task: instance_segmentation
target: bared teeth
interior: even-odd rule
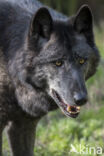
[[[77,108],[77,112],[80,112],[80,107],[78,106],[79,107],[75,107]]]
[[[67,105],[67,111],[70,112],[71,112],[71,106]]]
[[[67,111],[71,114],[75,114],[80,112],[80,107],[78,106],[75,107],[67,105]],[[75,110],[73,110],[74,107]]]
[[[79,106],[75,107],[78,109],[76,110],[80,110],[80,107]]]
[[[69,111],[70,114],[77,114],[79,112],[75,112]]]

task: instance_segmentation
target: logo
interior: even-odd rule
[[[70,153],[74,153],[78,154],[89,155],[91,154],[96,155],[102,155],[103,154],[103,150],[102,147],[91,147],[87,145],[85,146],[81,145],[81,144],[76,147],[72,144],[71,143],[71,148]]]

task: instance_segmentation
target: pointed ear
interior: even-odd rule
[[[52,18],[47,8],[42,8],[44,7],[40,8],[36,13],[34,17],[33,15],[33,18],[31,22],[30,30],[29,35],[33,37],[34,39],[38,39],[40,37],[47,38],[48,40],[52,31],[53,23]]]
[[[93,23],[93,18],[91,10],[87,5],[83,5],[79,10],[76,16],[75,17],[74,24],[74,28],[77,32],[81,33],[82,31],[82,33],[90,31],[92,31]]]

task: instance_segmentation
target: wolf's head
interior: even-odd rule
[[[96,71],[99,61],[99,54],[94,42],[93,31],[93,19],[91,11],[88,6],[84,5],[80,9],[77,14],[68,20],[64,21],[54,21],[51,16],[47,8],[40,8],[32,19],[29,30],[27,44],[28,42],[27,50],[26,50],[28,54],[27,65],[25,73],[25,81],[27,85],[28,90],[26,91],[22,90],[23,94],[21,96],[17,88],[17,96],[19,96],[19,99],[24,98],[21,100],[24,104],[24,109],[27,109],[26,103],[28,103],[28,109],[31,109],[32,114],[41,112],[41,111],[46,112],[53,109],[58,105],[64,113],[68,116],[75,117],[79,114],[80,106],[85,104],[88,98],[87,94],[87,90],[85,85],[85,81],[93,75]],[[30,86],[32,91],[28,92]]]

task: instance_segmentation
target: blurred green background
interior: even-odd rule
[[[92,9],[95,20],[95,21],[97,24],[101,21],[104,20],[104,0],[39,0],[43,3],[53,8],[54,9],[59,11],[69,16],[75,14],[75,13],[79,8],[80,6],[84,4],[88,4],[91,8]]]
[[[100,51],[101,55],[101,61],[97,72],[95,76],[93,76],[89,81],[88,79],[87,85],[89,97],[89,101],[86,106],[83,107],[81,112],[78,118],[74,119],[68,118],[63,115],[60,110],[49,113],[48,115],[44,117],[38,125],[37,131],[36,144],[36,148],[34,148],[35,154],[35,156],[77,156],[78,154],[74,153],[70,153],[71,148],[71,144],[73,144],[76,148],[79,153],[80,151],[80,143],[86,153],[86,148],[93,147],[97,149],[97,147],[101,147],[102,149],[103,154],[99,155],[104,156],[104,0],[41,0],[41,2],[50,6],[59,11],[60,11],[69,16],[73,14],[75,14],[79,7],[83,4],[89,4],[93,12],[95,23],[94,27],[95,39],[97,45]],[[3,150],[4,156],[9,156],[10,151],[5,133],[4,134],[3,141],[4,139]],[[87,154],[89,156],[98,156],[97,151],[92,150],[92,151]],[[80,154],[79,155],[84,156],[86,154]]]

